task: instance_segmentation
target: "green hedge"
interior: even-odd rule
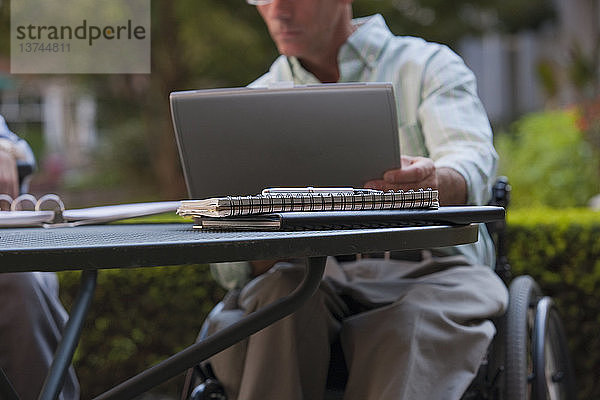
[[[600,155],[597,150],[585,140],[585,135],[577,126],[578,113],[575,109],[540,112],[526,115],[512,125],[510,131],[495,135],[495,144],[500,157],[499,174],[508,176],[513,189],[512,193],[511,208],[546,206],[557,207],[577,207],[586,206],[591,197],[600,192]],[[568,193],[569,195],[557,195],[557,193]]]
[[[82,332],[82,339],[74,357],[74,363],[81,386],[82,399],[90,399],[106,390],[193,343],[204,319],[214,304],[223,297],[224,291],[214,283],[205,265],[187,265],[178,267],[138,268],[119,270],[103,270],[99,272],[96,292]],[[63,304],[69,309],[79,289],[80,271],[59,272]],[[183,379],[178,378],[158,388],[159,392],[175,395],[183,386]]]
[[[580,399],[600,399],[600,334],[600,213],[582,209],[542,209],[530,210],[508,210],[508,255],[514,275],[529,274],[539,283],[544,293],[553,297],[558,306],[564,323],[575,368]]]
[[[96,295],[83,332],[83,338],[76,354],[75,365],[81,382],[83,399],[88,399],[192,343],[206,314],[223,293],[212,281],[205,266],[192,266],[100,271]],[[584,210],[539,209],[535,210],[510,210],[508,214],[509,257],[515,275],[530,274],[536,279],[546,294],[553,296],[563,317],[577,374],[580,399],[600,399],[599,373],[600,369],[600,261],[600,214]],[[79,283],[79,272],[65,272],[60,274],[62,298],[68,309],[76,293]],[[175,396],[184,382],[181,376],[157,389]]]

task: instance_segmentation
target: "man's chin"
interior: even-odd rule
[[[302,52],[302,49],[298,46],[291,44],[278,44],[277,46],[280,54],[290,57],[297,57],[301,56]]]
[[[288,56],[298,56],[302,54],[305,49],[304,42],[298,34],[285,33],[280,33],[273,37],[280,54]]]

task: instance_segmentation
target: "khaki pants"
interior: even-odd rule
[[[33,273],[10,273],[0,274],[0,365],[4,370],[22,400],[32,400],[37,399],[51,363],[68,316],[58,298],[58,280],[54,273],[31,272]],[[79,399],[79,386],[72,366],[66,376],[64,387],[59,399],[70,400]]]
[[[298,399],[319,400],[323,398],[330,355],[330,345],[339,335],[349,371],[349,377],[344,400],[385,399],[459,399],[475,376],[495,331],[490,318],[501,315],[507,306],[508,294],[505,286],[490,268],[468,265],[464,256],[433,257],[426,250],[422,261],[416,262],[376,259],[364,259],[354,262],[339,264],[332,258],[328,259],[324,278],[317,293],[295,313],[211,358],[216,375],[224,385],[230,400]],[[287,294],[296,287],[303,275],[303,266],[289,263],[278,263],[273,269],[250,282],[241,292],[238,301],[240,309],[226,310],[207,319],[209,333],[218,330]]]

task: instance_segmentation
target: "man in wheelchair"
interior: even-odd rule
[[[459,399],[474,378],[496,331],[491,319],[504,313],[508,299],[507,288],[494,272],[494,246],[483,225],[478,243],[451,248],[364,255],[352,261],[328,259],[324,278],[317,293],[297,312],[211,358],[210,362],[229,399],[323,399],[333,343],[340,343],[348,371],[344,399]],[[385,190],[412,189],[427,187],[438,188],[442,205],[465,204],[480,205],[488,203],[497,164],[490,125],[476,92],[475,77],[459,57],[446,47],[416,38],[393,36],[380,15],[352,20],[352,0],[246,0],[256,6],[281,54],[266,73],[250,86],[264,86],[281,81],[292,81],[296,84],[313,84],[333,82],[380,81],[393,82],[396,97],[400,142],[403,153],[401,169],[387,171],[380,179],[365,183],[365,187]],[[212,265],[216,278],[231,291],[219,312],[213,312],[206,322],[202,336],[220,329],[291,292],[301,279],[303,266],[293,260],[267,260],[258,262]]]

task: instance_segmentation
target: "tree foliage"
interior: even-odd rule
[[[515,123],[511,132],[496,137],[496,147],[500,156],[500,173],[507,176],[513,188],[510,208],[526,208],[534,206],[569,207],[586,206],[591,198],[600,192],[600,169],[598,153],[584,138],[584,134],[577,125],[578,115],[577,110],[553,111],[528,115]]]
[[[106,99],[102,104],[107,114],[121,114],[120,122],[134,118],[138,124],[129,124],[130,129],[138,130],[140,141],[132,143],[138,151],[140,147],[145,149],[147,170],[152,172],[153,180],[159,184],[161,197],[182,198],[185,192],[171,125],[168,100],[169,93],[176,90],[233,86],[244,86],[264,72],[276,53],[254,8],[232,0],[181,0],[174,2],[152,2],[152,74],[148,76],[109,76],[96,87],[100,97]]]
[[[354,10],[356,15],[366,15],[375,12],[380,12],[385,16],[393,31],[397,34],[418,36],[429,40],[452,45],[465,35],[477,35],[491,31],[510,33],[528,29],[536,29],[545,22],[554,18],[554,10],[551,0],[529,0],[525,2],[517,0],[478,0],[457,0],[453,1],[441,0],[354,0]]]

